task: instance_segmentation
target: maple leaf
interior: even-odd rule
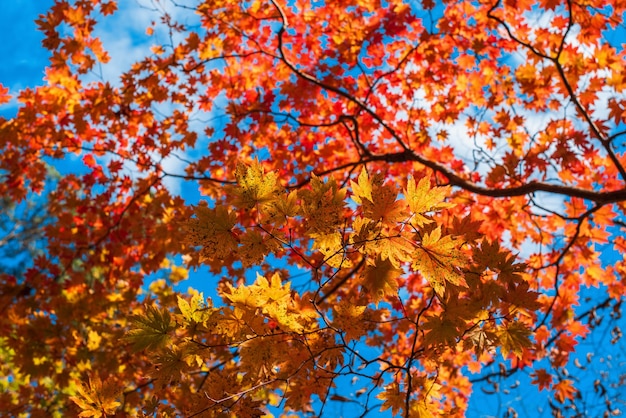
[[[109,380],[102,381],[98,376],[93,376],[89,378],[87,386],[79,382],[76,386],[76,391],[78,392],[76,396],[71,396],[70,399],[79,406],[82,410],[79,417],[93,417],[97,418],[115,414],[116,410],[122,404],[117,400],[121,394],[121,388],[117,387],[113,381]]]
[[[500,266],[504,266],[505,269],[510,271],[515,270],[512,263],[513,259],[512,255],[507,251],[500,248],[500,245],[498,241],[490,241],[483,239],[479,248],[474,250],[472,260],[482,269],[489,268],[495,270],[499,269]]]
[[[109,15],[114,13],[117,9],[117,3],[114,1],[107,1],[109,2],[104,2],[100,4],[100,9],[103,15]]]
[[[318,249],[325,257],[324,259],[327,264],[332,267],[340,267],[349,268],[352,264],[349,260],[344,257],[345,251],[341,233],[338,230],[330,234],[311,234],[311,236],[314,240],[312,249]]]
[[[307,221],[309,233],[318,234],[333,234],[338,228],[344,222],[343,211],[345,204],[346,189],[340,189],[334,179],[324,182],[320,180],[317,176],[312,175],[310,183],[312,189],[301,189],[298,195],[302,200],[301,210],[303,215]]]
[[[264,379],[274,376],[277,371],[277,366],[281,358],[287,357],[287,352],[282,352],[286,347],[276,344],[272,337],[260,337],[246,340],[241,346],[240,353],[242,360],[242,368],[252,375],[261,377]]]
[[[290,305],[288,299],[280,302],[268,304],[263,307],[262,312],[273,321],[275,321],[276,326],[286,332],[293,332],[299,334],[306,330],[311,330],[314,328],[313,323],[294,310]]]
[[[0,83],[0,105],[7,103],[10,101],[11,97],[8,93],[9,91],[9,89],[5,87]]]
[[[345,337],[348,341],[353,340],[357,340],[367,332],[366,324],[361,320],[366,309],[366,306],[357,305],[343,298],[338,304],[333,307],[333,326],[341,330],[345,333]]]
[[[400,268],[401,262],[407,262],[412,260],[414,248],[411,242],[402,236],[392,236],[390,237],[380,237],[376,243],[376,249],[379,253],[381,258],[389,260],[395,268]]]
[[[531,373],[531,377],[533,377],[532,383],[538,385],[539,390],[549,389],[552,384],[553,378],[551,374],[547,372],[545,368],[539,368]]]
[[[196,217],[187,221],[186,228],[188,234],[186,239],[189,244],[202,247],[201,254],[204,257],[210,259],[214,257],[219,258],[223,258],[231,254],[238,248],[238,240],[233,230],[236,223],[236,214],[221,206],[214,208],[209,208],[204,204],[196,207],[195,210]]]
[[[351,180],[350,182],[353,193],[352,199],[357,203],[362,204],[364,199],[368,200],[368,201],[373,203],[372,192],[372,188],[367,171],[364,166],[358,178],[358,183]]]
[[[170,348],[166,348],[162,351],[158,353],[154,361],[154,368],[150,374],[154,379],[160,380],[161,386],[169,385],[174,381],[178,381],[189,367],[186,361],[187,354],[183,348],[176,346]]]
[[[92,351],[96,350],[100,347],[102,342],[102,338],[97,332],[93,330],[89,330],[88,333],[87,348]]]
[[[377,245],[373,242],[380,238],[381,229],[380,224],[369,219],[360,216],[356,216],[353,221],[352,227],[353,231],[349,239],[349,243],[353,245],[353,247],[363,253],[368,254],[375,252]]]
[[[568,379],[563,379],[554,385],[553,389],[555,393],[555,398],[559,403],[563,403],[567,400],[573,400],[578,391],[573,385],[572,380]]]
[[[263,276],[257,274],[257,279],[252,285],[246,286],[233,287],[230,283],[226,283],[227,292],[222,295],[241,310],[225,314],[238,324],[244,322],[245,312],[256,314],[256,309],[275,321],[282,328],[289,331],[298,332],[314,327],[314,318],[310,317],[308,313],[295,307],[289,282],[283,283],[279,274],[275,273],[271,277],[269,281]],[[252,310],[246,308],[253,308]]]
[[[235,287],[227,282],[226,285],[226,291],[221,294],[236,306],[260,307],[265,301],[262,296],[258,291],[258,286],[253,285],[249,286],[241,286]],[[258,279],[261,276],[257,276]]]
[[[405,190],[406,199],[413,214],[412,223],[419,227],[421,227],[434,221],[424,215],[430,212],[454,206],[452,204],[443,202],[449,193],[450,186],[430,188],[430,180],[426,177],[421,178],[416,187],[415,181],[410,174],[407,181],[407,187]]]
[[[267,255],[272,252],[275,252],[281,249],[281,245],[274,237],[262,235],[259,230],[248,230],[247,232],[239,237],[241,246],[238,249],[237,256],[241,261],[243,265],[247,267],[253,265],[260,264]]]
[[[435,415],[433,411],[436,411],[435,406],[432,406],[423,401],[418,401],[411,404],[411,417],[420,418],[435,418]]]
[[[422,238],[421,242],[414,252],[412,264],[413,269],[420,272],[428,281],[439,296],[442,297],[445,290],[445,283],[449,282],[457,286],[467,287],[461,268],[465,268],[468,262],[466,257],[459,248],[460,242],[449,235],[441,237],[441,227],[439,226],[433,230]]]
[[[429,345],[432,344],[442,344],[451,346],[455,345],[460,334],[456,322],[450,319],[437,316],[438,317],[430,317],[421,327],[426,330],[431,330],[425,336],[424,342]]]
[[[614,99],[610,99],[608,103],[609,113],[609,119],[612,119],[616,125],[626,122],[626,100],[618,101]]]
[[[284,284],[278,272],[272,275],[269,281],[264,277],[260,276],[255,284],[258,288],[264,302],[261,309],[263,313],[277,322],[281,329],[298,333],[316,328],[315,324],[316,316],[306,311],[303,307],[298,305],[292,296],[291,285],[287,280]]]
[[[283,226],[286,222],[288,218],[298,215],[300,207],[297,201],[298,195],[297,191],[294,190],[287,194],[281,193],[276,200],[266,205],[264,209],[265,221],[277,227]]]
[[[240,307],[236,306],[233,308],[223,308],[214,314],[211,319],[214,324],[214,331],[218,334],[227,337],[227,341],[238,337],[244,332],[249,330],[247,323],[249,312],[245,307]]]
[[[398,282],[397,278],[402,274],[402,270],[395,268],[389,259],[383,259],[379,257],[375,261],[373,265],[368,265],[365,269],[360,283],[370,296],[376,305],[386,297],[392,297],[396,295],[398,290]]]
[[[170,314],[167,310],[150,305],[146,305],[144,314],[133,317],[133,323],[136,328],[130,330],[125,338],[131,342],[135,351],[140,351],[145,349],[150,350],[165,346],[170,340],[170,332],[176,328],[175,324],[172,322]]]
[[[263,294],[268,302],[282,300],[291,296],[291,283],[288,281],[283,284],[283,282],[279,273],[274,273],[268,281],[264,276],[258,275],[255,284]]]
[[[466,334],[466,338],[463,345],[465,349],[473,349],[476,356],[478,359],[485,351],[494,346],[495,341],[497,341],[497,337],[495,333],[491,331],[485,326],[483,327],[474,327],[470,332]]]
[[[532,347],[532,343],[529,338],[531,331],[525,326],[519,322],[512,322],[506,325],[498,327],[496,334],[498,338],[502,355],[506,359],[510,352],[521,358],[524,349]]]
[[[281,193],[281,189],[277,183],[277,176],[275,172],[266,173],[259,161],[256,158],[249,166],[242,163],[238,164],[236,170],[235,175],[238,185],[233,192],[238,198],[234,204],[244,208],[252,208],[260,204],[266,204],[275,201]]]
[[[198,323],[205,323],[208,319],[213,309],[205,304],[203,293],[194,292],[189,302],[179,295],[177,295],[178,306],[184,319],[191,324]]]
[[[539,292],[530,291],[530,283],[524,281],[515,286],[509,286],[509,291],[505,293],[503,300],[529,311],[533,312],[541,307],[541,303],[538,302]]]
[[[455,217],[453,220],[453,226],[449,232],[453,235],[460,236],[467,242],[474,242],[478,240],[484,236],[479,232],[482,221],[472,220],[470,215],[461,218]]]
[[[380,221],[392,225],[405,218],[406,216],[402,202],[397,200],[397,191],[394,185],[388,184],[383,184],[379,185],[374,183],[372,194],[372,201],[366,200],[362,201],[363,216],[377,222]]]
[[[383,391],[376,396],[379,399],[383,401],[380,410],[381,412],[391,408],[392,416],[398,416],[401,412],[406,406],[406,394],[402,393],[397,383],[393,383],[385,387]]]
[[[554,10],[558,7],[561,6],[561,1],[559,0],[541,0],[540,2],[541,6],[550,10]]]

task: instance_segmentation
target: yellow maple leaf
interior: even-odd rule
[[[265,217],[263,221],[273,225],[278,228],[284,225],[289,217],[293,217],[299,214],[300,208],[298,202],[298,192],[295,189],[288,194],[282,193],[278,195],[278,198],[265,206],[263,213]]]
[[[226,291],[222,295],[232,303],[235,307],[239,306],[258,307],[262,304],[261,296],[256,290],[253,286],[241,286],[233,287],[229,282],[225,283]]]
[[[412,268],[422,274],[428,281],[439,296],[442,297],[445,290],[445,283],[448,282],[458,286],[467,287],[464,277],[461,269],[467,266],[467,257],[460,251],[460,242],[449,235],[441,237],[441,227],[439,226],[429,233],[425,235],[413,254]]]
[[[342,236],[339,231],[335,231],[329,234],[311,234],[311,236],[314,240],[312,249],[318,249],[325,257],[324,262],[330,266],[337,268],[339,267],[348,268],[352,266],[351,261],[345,257],[345,251],[344,244],[342,240]]]
[[[221,308],[215,316],[214,327],[213,329],[216,334],[224,336],[228,338],[235,338],[250,330],[246,322],[246,315],[248,311],[245,307],[243,309],[237,306],[233,308]]]
[[[334,179],[324,182],[316,176],[312,175],[310,183],[312,189],[304,189],[300,190],[298,195],[302,200],[302,214],[307,220],[309,234],[315,233],[320,234],[329,234],[335,232],[345,221],[344,212],[345,202],[344,200],[347,192],[346,188],[340,189]]]
[[[264,204],[269,203],[277,199],[281,192],[281,188],[277,183],[277,174],[272,172],[266,173],[257,158],[250,165],[242,164],[238,164],[236,170],[235,175],[237,183],[234,193],[237,197],[235,205],[245,208],[252,208],[259,204]]]
[[[282,330],[299,333],[305,330],[310,330],[316,326],[316,315],[312,312],[302,308],[301,304],[296,302],[290,288],[291,283],[287,281],[284,284],[279,273],[274,273],[269,281],[263,276],[259,276],[257,283],[259,291],[263,296],[261,299],[265,301],[261,307],[264,314],[268,317],[276,321]]]
[[[167,384],[180,379],[189,368],[189,363],[186,361],[188,357],[191,359],[195,360],[195,355],[190,357],[190,353],[184,348],[176,346],[166,348],[158,353],[154,361],[156,366],[150,371],[150,376],[161,381],[162,384]]]
[[[420,327],[425,330],[429,330],[425,337],[425,344],[429,345],[432,344],[442,344],[450,346],[454,346],[456,343],[460,333],[456,325],[456,322],[444,317],[434,316],[430,318]]]
[[[364,198],[373,203],[372,194],[372,185],[370,181],[365,167],[364,166],[358,178],[358,183],[351,180],[350,182],[353,193],[352,199],[358,204],[362,204]]]
[[[414,247],[411,242],[406,239],[402,236],[390,236],[379,240],[376,242],[379,253],[382,258],[387,259],[392,263],[394,267],[399,268],[402,261],[405,262],[412,260],[412,258]]]
[[[288,281],[283,284],[281,277],[279,273],[274,273],[271,277],[269,281],[263,276],[258,275],[256,284],[262,291],[268,301],[275,301],[280,300],[284,298],[288,298],[291,294],[291,288],[290,290],[291,283]]]
[[[114,382],[108,381],[103,382],[97,375],[89,378],[87,385],[80,382],[76,385],[77,395],[69,398],[83,410],[79,415],[81,417],[93,417],[97,418],[115,414],[116,410],[121,404],[117,399],[120,395],[121,389]]]
[[[349,243],[353,245],[354,248],[365,254],[369,254],[375,250],[374,240],[380,236],[381,231],[380,224],[369,219],[360,216],[356,216],[353,221],[352,228],[353,231],[349,239]]]
[[[408,176],[407,187],[405,191],[406,200],[413,215],[412,223],[417,226],[421,227],[434,221],[424,215],[429,212],[453,206],[452,204],[443,202],[449,193],[450,186],[430,188],[430,180],[426,177],[421,178],[416,187],[415,181],[412,176]]]
[[[290,282],[286,282],[284,286],[278,273],[273,274],[269,281],[263,276],[257,273],[257,280],[251,285],[234,287],[229,283],[225,283],[229,292],[223,295],[234,304],[247,306],[261,308],[268,303],[290,297],[291,293],[290,286]]]
[[[259,336],[260,337],[248,339],[240,345],[239,353],[241,360],[241,370],[246,372],[253,376],[266,379],[274,375],[278,372],[278,365],[283,360],[289,356],[286,350],[286,344],[278,342],[271,337]]]
[[[433,411],[437,411],[436,407],[430,405],[422,401],[419,401],[411,403],[411,417],[418,418],[435,418]]]
[[[306,323],[300,315],[292,309],[291,309],[286,300],[279,303],[268,303],[263,307],[262,311],[266,316],[274,321],[282,331],[300,333],[305,330]]]
[[[199,323],[203,323],[207,321],[210,315],[215,309],[205,303],[204,297],[202,292],[194,291],[190,301],[189,302],[178,294],[177,298],[178,306],[184,319],[191,324]]]
[[[93,330],[89,330],[88,333],[88,339],[87,346],[88,350],[93,351],[99,348],[102,340],[102,336],[98,334],[99,333]]]

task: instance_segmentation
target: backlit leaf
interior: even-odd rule
[[[236,221],[236,214],[221,206],[214,208],[210,208],[205,205],[200,205],[195,208],[196,217],[189,220],[186,225],[188,234],[186,238],[191,245],[202,247],[201,253],[204,258],[223,258],[231,254],[237,249],[238,243],[237,237],[233,231]]]
[[[235,174],[238,186],[233,192],[238,198],[235,204],[245,208],[251,208],[259,204],[266,204],[275,201],[282,191],[277,183],[277,177],[275,172],[266,173],[258,160],[256,158],[250,165],[238,164]]]
[[[352,199],[355,200],[358,204],[362,204],[364,199],[370,201],[368,202],[373,202],[372,195],[372,186],[370,182],[369,177],[364,166],[358,178],[358,183],[352,181],[350,182],[353,193]]]
[[[449,235],[441,237],[441,228],[437,227],[429,233],[424,236],[419,246],[415,249],[412,264],[413,269],[420,272],[429,282],[438,295],[442,296],[445,290],[446,282],[463,287],[467,286],[462,269],[466,267],[467,263],[467,259],[460,249],[460,242]]]
[[[530,348],[532,344],[529,338],[531,331],[521,323],[513,322],[503,326],[501,326],[497,332],[497,336],[499,340],[501,352],[504,358],[508,357],[509,353],[512,353],[519,357],[521,357],[525,348]]]
[[[450,187],[439,187],[431,188],[429,178],[425,177],[421,178],[417,185],[410,174],[407,181],[407,187],[405,191],[406,198],[413,215],[412,221],[416,226],[421,227],[434,221],[425,215],[431,212],[452,206],[451,204],[443,202],[450,192]]]
[[[573,382],[569,379],[563,379],[554,385],[555,397],[559,403],[563,403],[567,400],[572,400],[578,391],[577,389],[573,387]]]
[[[398,277],[402,274],[402,270],[395,268],[389,259],[384,259],[378,258],[373,265],[368,265],[363,274],[361,281],[363,287],[371,297],[376,305],[383,299],[396,296],[398,289]]]
[[[127,338],[132,344],[134,350],[138,351],[146,349],[151,350],[165,346],[169,342],[171,337],[170,333],[176,328],[168,311],[151,305],[146,305],[144,315],[135,316],[133,322],[134,328],[129,331]]]
[[[400,389],[398,385],[396,383],[386,386],[383,391],[375,397],[383,401],[383,403],[380,409],[381,412],[391,408],[392,415],[397,416],[406,406],[406,399],[403,393]]]

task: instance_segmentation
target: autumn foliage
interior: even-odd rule
[[[153,49],[110,80],[100,72],[118,51],[109,51],[97,29],[106,22],[133,17],[111,0],[59,0],[37,21],[51,56],[44,85],[12,93],[0,85],[0,103],[18,102],[15,118],[0,118],[0,194],[16,204],[44,195],[48,220],[40,224],[39,251],[27,270],[0,274],[0,409],[12,416],[227,416],[242,417],[307,415],[356,416],[383,411],[406,417],[466,416],[471,394],[519,373],[548,395],[554,415],[588,414],[582,382],[571,363],[584,367],[580,343],[599,329],[602,315],[613,320],[614,343],[619,340],[620,306],[625,289],[626,163],[622,141],[626,133],[625,50],[610,34],[624,33],[625,3],[617,1],[488,0],[431,2],[329,1],[157,1],[150,12],[154,22],[145,30]],[[615,389],[608,380],[593,384],[602,401],[601,413],[615,413]],[[190,270],[204,273],[202,289],[179,291]]]

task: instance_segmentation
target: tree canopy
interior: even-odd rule
[[[621,305],[625,289],[626,171],[626,51],[616,40],[623,34],[626,3],[614,0],[325,1],[156,0],[144,5],[148,26],[137,19],[137,37],[153,46],[116,73],[107,70],[111,58],[125,51],[108,50],[103,31],[108,22],[133,21],[133,14],[113,0],[58,0],[37,22],[50,55],[43,85],[11,93],[0,84],[0,104],[17,100],[15,116],[0,118],[0,197],[26,238],[16,251],[31,257],[31,263],[0,273],[0,409],[16,416],[234,416],[239,417],[323,415],[338,409],[352,417],[385,411],[405,417],[465,416],[471,394],[501,392],[504,379],[523,373],[539,391],[548,391],[554,416],[616,415],[624,376],[608,369],[588,387],[584,375],[595,355],[580,343],[609,327],[614,345],[620,341]],[[193,269],[206,272],[202,289],[177,290]]]

